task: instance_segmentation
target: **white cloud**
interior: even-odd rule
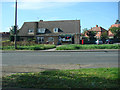
[[[10,31],[10,27],[6,27],[4,28],[0,28],[0,32],[9,32]]]
[[[18,9],[37,9],[50,8],[64,7],[71,5],[74,5],[75,3],[61,2],[60,3],[56,2],[19,2],[18,5]],[[14,4],[13,7],[15,6]]]
[[[18,1],[18,8],[21,9],[39,9],[48,8],[57,7],[61,7],[70,5],[69,2],[117,2],[120,0],[18,0],[16,1]],[[3,2],[15,2],[16,0],[4,0],[0,0]],[[13,7],[15,6],[14,4]]]
[[[119,2],[119,0],[16,0],[19,2]],[[15,2],[15,0],[0,0],[0,2]]]
[[[62,6],[66,6],[68,4],[64,3],[57,3],[53,2],[55,3],[46,2],[42,2],[34,3],[36,2],[32,3],[31,2],[29,3],[26,4],[26,3],[20,5],[21,10],[22,8],[25,9],[36,9],[49,8]]]
[[[6,27],[5,30],[7,32],[11,31],[10,30],[10,27]]]

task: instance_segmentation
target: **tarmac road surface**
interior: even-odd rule
[[[110,52],[40,52],[36,51],[30,52],[19,52],[15,51],[17,52],[12,52],[2,53],[2,64],[3,66],[14,65],[18,65],[35,64],[117,64],[118,62],[118,51]]]
[[[118,67],[118,51],[110,52],[51,52],[33,51],[26,51],[28,52],[20,51],[9,51],[11,52],[6,52],[2,53],[2,76],[17,73],[25,73],[34,72],[38,72],[46,70],[55,70],[72,69],[89,68],[109,67]]]

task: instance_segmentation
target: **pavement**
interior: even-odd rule
[[[114,52],[112,51],[118,51],[118,49],[94,49],[82,50],[56,50],[56,48],[52,49],[46,50],[40,50],[43,51],[48,51],[61,52],[112,52],[110,51]]]
[[[85,50],[87,49],[79,50],[56,50],[56,48],[52,48],[54,49],[41,50],[2,50],[2,53],[13,52],[17,52],[15,51],[20,52],[113,52],[120,51],[120,49],[89,49]]]
[[[74,69],[89,68],[104,68],[102,67],[107,68],[114,67],[118,67],[118,64],[34,64],[32,65],[18,65],[14,66],[16,65],[12,66],[3,66],[2,69],[2,74],[3,76],[17,73],[23,73],[38,72],[45,71],[48,70],[46,71],[57,70],[70,70]]]

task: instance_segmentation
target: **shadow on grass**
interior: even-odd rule
[[[5,77],[3,77],[2,85],[3,89],[5,87],[10,87],[27,88],[69,88],[67,89],[74,88],[119,88],[118,81],[118,79],[108,79],[105,77],[101,77],[91,74],[92,75],[85,73],[82,72],[78,71],[80,72],[75,72],[71,70],[71,71],[54,70],[50,71],[45,71],[37,73],[29,73],[17,74]]]

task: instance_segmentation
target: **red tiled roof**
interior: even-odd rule
[[[112,24],[110,28],[113,27],[119,27],[120,25],[120,24],[113,24],[113,26]]]
[[[120,27],[120,24],[112,24],[114,25],[110,25],[112,26],[110,27],[108,31],[110,30],[110,28],[115,27]]]
[[[104,29],[105,28],[99,27],[96,25],[96,27],[94,27],[87,31],[97,31],[99,32],[104,31],[108,31]]]

